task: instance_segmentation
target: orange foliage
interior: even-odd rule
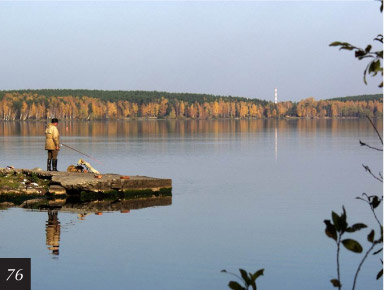
[[[251,100],[247,101],[222,98],[215,101],[190,102],[183,100],[168,99],[163,97],[153,101],[131,102],[127,100],[107,101],[92,97],[56,96],[47,97],[31,93],[6,93],[0,100],[0,120],[14,120],[43,119],[56,117],[62,119],[118,119],[142,117],[155,118],[187,118],[200,119],[223,118],[274,118],[293,117],[314,118],[337,117],[359,117],[367,115],[374,117],[383,117],[383,105],[381,101],[341,101],[323,100],[317,101],[312,98],[305,99],[297,103],[287,102],[261,104]]]

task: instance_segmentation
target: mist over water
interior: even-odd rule
[[[61,142],[95,158],[98,162],[63,147],[59,155],[58,170],[63,170],[83,157],[102,173],[115,173],[169,178],[173,180],[172,203],[140,208],[124,213],[116,211],[96,215],[92,212],[80,217],[77,213],[68,211],[50,215],[45,211],[33,211],[16,208],[0,211],[0,257],[32,257],[32,289],[226,289],[231,276],[220,273],[223,268],[235,272],[240,267],[252,272],[265,267],[265,273],[258,281],[258,289],[331,289],[329,280],[336,277],[336,247],[334,242],[325,236],[323,220],[331,218],[331,211],[340,212],[344,204],[351,223],[362,222],[373,225],[374,221],[369,209],[364,203],[354,198],[364,193],[382,195],[382,186],[366,173],[361,165],[368,164],[374,172],[382,171],[382,154],[359,146],[359,139],[378,147],[379,142],[372,127],[366,119],[328,120],[165,120],[89,122],[61,122],[58,127],[61,134]],[[12,165],[18,168],[45,167],[44,122],[0,122],[0,167]],[[382,289],[382,282],[374,279],[381,266],[379,259],[369,258],[359,277],[358,286],[365,289]],[[353,276],[361,256],[344,251],[342,255],[342,277],[345,289],[351,288]],[[359,239],[364,247],[368,231],[363,231]],[[377,130],[382,131],[382,120],[376,120]]]

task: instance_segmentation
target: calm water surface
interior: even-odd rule
[[[173,196],[170,205],[152,206],[123,213],[118,211],[80,217],[76,213],[60,212],[55,216],[49,216],[47,211],[33,211],[16,208],[0,211],[0,257],[32,257],[32,290],[55,289],[226,289],[231,276],[219,272],[223,269],[234,271],[242,267],[252,272],[265,267],[265,275],[258,280],[259,289],[333,289],[328,281],[336,276],[335,243],[325,236],[323,220],[329,218],[332,210],[339,212],[344,204],[351,223],[361,221],[374,225],[374,221],[366,205],[354,198],[362,193],[382,194],[381,184],[365,173],[361,165],[368,164],[375,172],[382,171],[382,154],[359,146],[359,138],[373,145],[380,146],[374,132],[367,120],[231,120],[219,121],[145,121],[77,123],[61,123],[59,127],[63,143],[96,157],[101,163],[88,160],[102,173],[114,172],[121,174],[173,178]],[[11,123],[0,123],[0,167],[11,165],[24,168],[45,167],[46,155],[44,148],[44,123]],[[358,283],[361,289],[382,289],[382,282],[374,280],[381,264],[379,260],[370,258],[361,273]],[[342,278],[346,289],[350,289],[360,255],[342,251]],[[62,149],[59,156],[59,169],[64,170],[83,156],[67,149]],[[59,239],[59,254],[55,255],[47,240]],[[366,248],[366,232],[359,238]],[[382,132],[382,119],[376,124]]]

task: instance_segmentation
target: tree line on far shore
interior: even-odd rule
[[[201,119],[240,118],[281,118],[290,117],[313,118],[361,117],[366,116],[382,118],[383,114],[383,95],[368,95],[316,101],[313,97],[296,102],[278,102],[277,104],[257,99],[252,99],[233,97],[226,97],[197,94],[181,94],[161,92],[127,91],[60,90],[26,90],[24,91],[0,91],[0,120],[37,120],[53,118],[73,120],[97,120],[139,118],[159,118],[180,119],[184,118]]]

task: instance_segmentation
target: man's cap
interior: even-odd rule
[[[57,118],[53,118],[51,122],[52,123],[58,123],[58,119]]]

